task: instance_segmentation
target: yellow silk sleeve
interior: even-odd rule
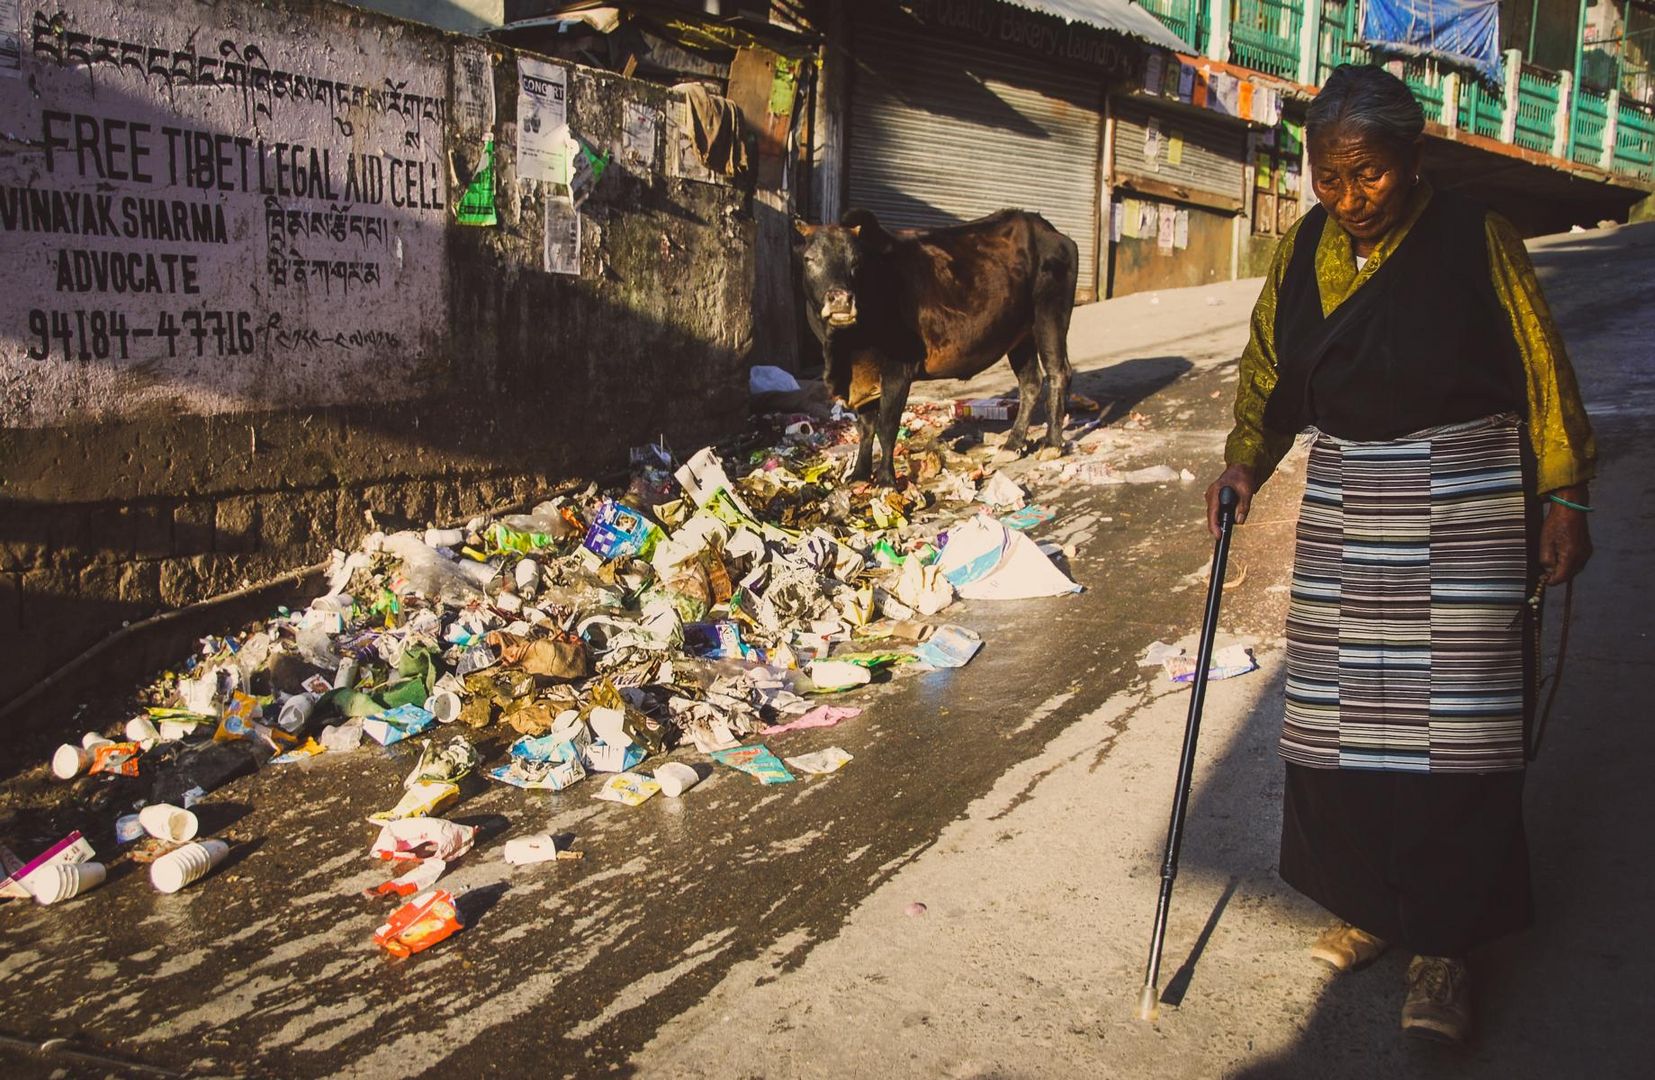
[[[1239,362],[1239,375],[1234,408],[1234,426],[1226,441],[1225,460],[1227,465],[1241,464],[1253,467],[1260,486],[1268,478],[1293,444],[1293,436],[1269,432],[1264,425],[1265,406],[1277,382],[1278,364],[1275,347],[1275,321],[1280,288],[1290,259],[1300,223],[1296,222],[1279,243],[1263,288],[1252,312],[1249,339]]]
[[[1537,463],[1537,494],[1590,480],[1595,471],[1596,453],[1595,441],[1569,358],[1521,237],[1505,217],[1490,212],[1485,222],[1492,286],[1510,320],[1526,374],[1529,411],[1528,432]]]

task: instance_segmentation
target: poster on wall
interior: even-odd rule
[[[21,74],[22,39],[22,19],[21,0],[0,0],[0,77],[18,78]]]
[[[159,0],[48,0],[29,6],[18,59],[22,78],[0,80],[0,127],[16,140],[0,161],[0,226],[6,254],[0,273],[0,426],[44,427],[164,409],[189,414],[404,398],[446,332],[447,60],[441,46],[344,23],[318,35],[314,15],[252,6],[181,6]]]
[[[456,127],[465,135],[480,135],[492,130],[496,117],[493,61],[488,49],[478,44],[467,43],[456,46],[454,53],[454,89],[453,114]]]
[[[572,199],[558,196],[546,199],[545,268],[550,273],[579,276],[580,271],[580,215]]]
[[[519,56],[518,139],[518,177],[523,180],[565,185],[570,182],[566,97],[567,89],[565,68]]]
[[[647,174],[654,170],[657,139],[660,120],[658,112],[652,106],[636,102],[626,102],[623,108],[623,122],[620,155],[620,161],[624,167],[638,174]]]

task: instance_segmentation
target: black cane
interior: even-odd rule
[[[1217,626],[1228,552],[1235,521],[1238,496],[1231,487],[1225,486],[1219,491],[1219,515],[1220,535],[1216,541],[1181,756],[1162,869],[1160,894],[1154,924],[1150,952],[1140,999],[1139,1019],[1153,1021],[1158,1015],[1158,976],[1168,914],[1177,867],[1194,764],[1200,723]]]

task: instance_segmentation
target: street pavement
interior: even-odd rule
[[[1594,490],[1596,557],[1578,587],[1567,677],[1527,794],[1538,916],[1535,928],[1474,957],[1480,1038],[1464,1051],[1407,1045],[1396,1032],[1406,957],[1389,956],[1361,974],[1333,978],[1303,954],[1326,917],[1275,878],[1282,768],[1274,752],[1282,682],[1281,634],[1301,457],[1266,487],[1234,546],[1222,638],[1254,645],[1261,670],[1211,686],[1162,978],[1170,1002],[1153,1025],[1134,1019],[1187,696],[1135,660],[1154,639],[1194,644],[1211,546],[1201,522],[1201,490],[1216,471],[1255,281],[1125,298],[1077,310],[1071,342],[1079,392],[1098,398],[1117,419],[1113,463],[1190,468],[1196,483],[1101,488],[1043,485],[1033,462],[1018,463],[1060,515],[1035,535],[1067,543],[1080,596],[950,609],[988,642],[968,668],[897,681],[865,695],[866,714],[833,729],[776,736],[771,747],[790,755],[839,744],[856,756],[841,773],[772,789],[723,771],[684,796],[628,810],[585,798],[491,788],[455,811],[491,837],[444,880],[464,896],[467,930],[410,961],[390,961],[367,940],[384,909],[355,895],[384,876],[366,857],[367,814],[389,803],[410,763],[375,752],[260,773],[215,797],[206,826],[239,839],[238,854],[207,883],[166,898],[130,880],[57,909],[0,906],[0,1066],[9,1075],[141,1075],[139,1065],[186,1075],[317,1076],[964,1077],[1626,1077],[1647,1075],[1650,944],[1637,930],[1655,895],[1647,837],[1655,819],[1648,709],[1634,704],[1655,668],[1646,614],[1655,604],[1647,542],[1655,403],[1655,225],[1556,237],[1533,245],[1596,422],[1604,462]],[[499,837],[548,829],[574,834],[585,861],[514,870],[497,858]],[[1009,370],[929,392],[941,398],[1010,390]],[[51,1039],[124,1067],[19,1049]]]

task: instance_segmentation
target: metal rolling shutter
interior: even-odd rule
[[[1238,201],[1243,198],[1243,173],[1247,142],[1247,127],[1234,121],[1217,120],[1178,110],[1154,109],[1137,99],[1121,96],[1112,102],[1116,123],[1114,143],[1115,171]],[[1145,161],[1146,128],[1150,115],[1159,119],[1163,145],[1154,164]],[[1168,162],[1167,142],[1174,131],[1183,137],[1182,161],[1176,166]]]
[[[1080,251],[1079,295],[1096,297],[1097,229],[1103,90],[1101,80],[1079,76],[1031,60],[1013,59],[989,49],[937,40],[881,23],[859,24],[852,49],[851,118],[848,135],[848,206],[872,209],[883,222],[905,227],[932,227],[965,222],[1008,207],[1036,211],[1077,243]]]

